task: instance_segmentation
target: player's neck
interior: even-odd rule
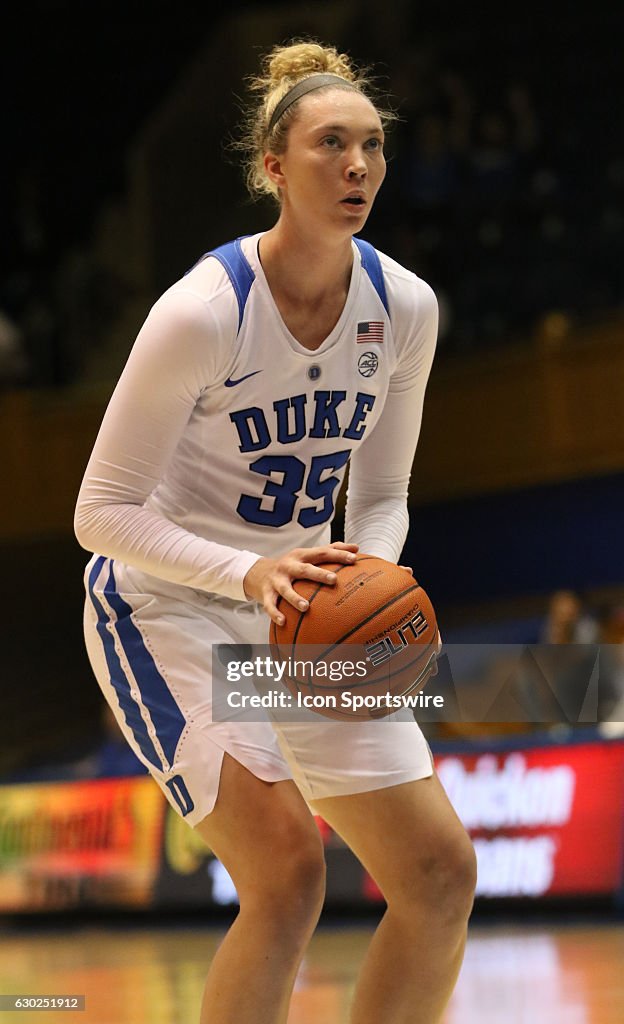
[[[348,290],[353,260],[353,255],[350,236],[341,238],[332,244],[314,237],[312,232],[303,231],[280,221],[260,239],[259,251],[261,262],[271,290],[295,297],[301,302],[313,304],[335,293],[345,294]]]

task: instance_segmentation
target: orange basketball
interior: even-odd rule
[[[278,605],[286,620],[283,626],[270,623],[270,644],[272,658],[287,665],[283,679],[298,706],[308,708],[333,719],[354,720],[384,717],[409,704],[403,698],[420,690],[434,670],[438,649],[438,628],[435,613],[429,597],[410,572],[381,558],[360,554],[354,564],[324,564],[323,567],[336,573],[337,581],[334,587],[302,579],[295,582],[294,589],[309,601],[309,609],[303,613],[280,598]]]

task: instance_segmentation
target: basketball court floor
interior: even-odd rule
[[[86,995],[86,1011],[0,1011],[0,1021],[12,1024],[44,1024],[45,1020],[89,1024],[197,1024],[206,968],[226,929],[179,926],[152,928],[142,925],[91,925],[36,930],[30,927],[0,932],[0,994]],[[472,924],[464,968],[443,1024],[621,1024],[624,1019],[624,924],[550,923],[487,923]],[[288,1024],[347,1024],[349,1002],[358,967],[374,926],[328,924],[319,926],[299,975]]]

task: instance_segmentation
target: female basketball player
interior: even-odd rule
[[[300,42],[272,51],[255,86],[260,95],[251,143],[250,178],[253,188],[276,195],[280,213],[272,229],[223,247],[201,260],[155,303],[138,337],[105,416],[79,495],[75,529],[82,545],[95,553],[87,569],[86,642],[96,676],[127,738],[174,806],[203,837],[231,874],[240,898],[240,912],[210,967],[202,1011],[204,1024],[284,1024],[298,966],[317,921],[323,900],[324,853],[311,810],[323,816],[351,847],[381,888],[388,906],[363,965],[352,1008],[352,1024],[428,1024],[441,1018],[461,963],[475,874],[473,850],[433,771],[427,745],[415,721],[269,723],[211,721],[211,644],[267,642],[268,617],[280,621],[277,598],[304,607],[292,584],[298,578],[335,583],[324,563],[353,561],[358,550],[397,561],[407,533],[407,489],[437,330],[436,300],[425,282],[353,236],[362,230],[385,173],[382,118],[348,59],[330,47]],[[328,543],[335,499],[347,461],[351,461],[345,542]]]

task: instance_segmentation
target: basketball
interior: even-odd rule
[[[280,598],[277,605],[286,619],[282,626],[271,623],[269,639],[273,660],[288,663],[283,681],[300,705],[332,718],[356,720],[384,717],[398,710],[403,704],[402,698],[421,689],[434,671],[438,648],[438,629],[435,612],[427,594],[409,571],[378,557],[360,554],[352,565],[324,563],[323,567],[336,573],[337,583],[330,586],[306,580],[295,581],[294,589],[309,602],[309,610],[302,612]]]

